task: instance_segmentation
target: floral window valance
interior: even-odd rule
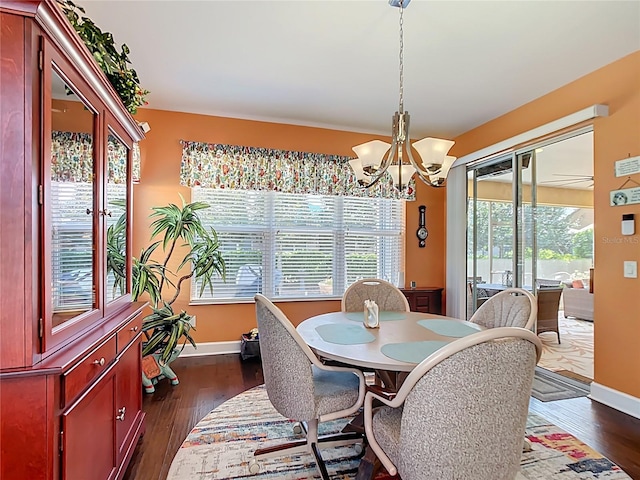
[[[386,176],[372,188],[366,189],[359,186],[348,162],[350,157],[312,153],[186,141],[181,141],[183,148],[180,179],[181,185],[192,187],[198,186],[212,188],[248,190],[271,190],[287,193],[294,193],[328,195],[343,195],[363,197],[415,199],[415,184],[413,178],[406,190],[401,193],[394,187],[390,175]]]
[[[93,147],[93,138],[91,134],[84,133],[53,131],[52,136],[51,175],[52,181],[65,182],[92,183],[94,172]],[[109,183],[126,183],[126,160],[127,150],[126,146],[116,140],[109,138],[107,144],[107,163],[108,167],[107,176]],[[139,145],[135,143],[132,150],[133,164],[133,180],[138,182],[140,169],[140,154]]]

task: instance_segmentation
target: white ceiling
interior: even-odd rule
[[[565,188],[585,190],[593,190],[593,132],[589,131],[554,143],[549,144],[535,150],[536,160],[536,182],[538,186],[553,188]],[[483,178],[487,180],[497,182],[512,183],[513,175],[509,172]],[[532,178],[532,164],[523,170],[522,178],[523,184],[531,184]],[[510,162],[510,155],[506,155],[506,160]],[[468,178],[472,178],[471,171]]]
[[[116,43],[130,46],[132,65],[138,72],[142,85],[152,92],[148,97],[150,108],[334,128],[389,135],[392,115],[398,106],[399,74],[399,11],[385,0],[337,1],[224,0],[220,1],[130,1],[76,0],[99,27],[113,33]],[[413,0],[404,12],[405,109],[411,113],[412,137],[436,136],[450,139],[635,51],[640,49],[640,1],[443,1]]]

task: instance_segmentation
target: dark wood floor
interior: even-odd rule
[[[228,399],[248,389],[263,383],[260,363],[253,361],[241,362],[238,355],[219,355],[204,357],[180,358],[171,364],[180,380],[180,386],[172,387],[167,380],[160,381],[153,395],[145,395],[143,408],[146,414],[146,433],[139,443],[123,480],[165,480],[172,460],[187,434],[207,413]],[[586,397],[544,403],[532,398],[530,409],[575,436],[619,465],[635,480],[640,480],[640,420],[629,416],[586,398]]]

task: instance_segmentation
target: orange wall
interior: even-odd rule
[[[363,134],[314,128],[146,109],[140,109],[135,120],[148,122],[152,129],[140,144],[141,152],[141,183],[134,185],[134,256],[149,244],[149,215],[151,207],[180,202],[179,193],[190,202],[190,189],[178,185],[182,150],[179,140],[185,140],[341,155],[354,156],[351,147],[376,137]],[[407,202],[407,240],[405,278],[407,286],[412,279],[420,286],[444,286],[445,273],[445,194],[444,189],[435,189],[418,182],[416,202]],[[197,330],[194,334],[195,342],[238,341],[241,334],[256,326],[253,303],[215,305],[188,305],[190,286],[186,286],[174,306],[197,316]],[[340,309],[339,301],[299,301],[278,303],[295,324],[310,316]],[[426,248],[418,248],[415,233],[418,221],[418,207],[421,203],[427,206],[427,226],[430,232]]]
[[[466,133],[456,139],[456,155],[462,156],[595,104],[608,104],[609,117],[594,119],[594,178],[595,298],[595,382],[636,397],[640,397],[640,349],[638,345],[640,337],[640,280],[623,278],[623,260],[640,261],[640,205],[610,207],[609,192],[618,189],[626,179],[614,177],[614,161],[640,154],[640,50],[633,54],[596,71],[488,123]],[[636,235],[629,237],[621,237],[621,218],[623,213],[634,213],[636,220]],[[633,174],[632,179],[640,183],[640,174]]]
[[[93,134],[93,113],[84,108],[83,104],[77,101],[69,101],[52,99],[52,130],[87,133]]]

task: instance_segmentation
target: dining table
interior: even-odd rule
[[[399,312],[381,311],[378,316],[379,322],[377,328],[369,328],[364,325],[364,312],[344,312],[340,311],[322,314],[310,317],[297,326],[298,333],[319,357],[375,372],[384,380],[389,381],[389,374],[401,372],[408,373],[419,363],[437,350],[461,337],[483,330],[482,326],[452,317],[420,312]]]

